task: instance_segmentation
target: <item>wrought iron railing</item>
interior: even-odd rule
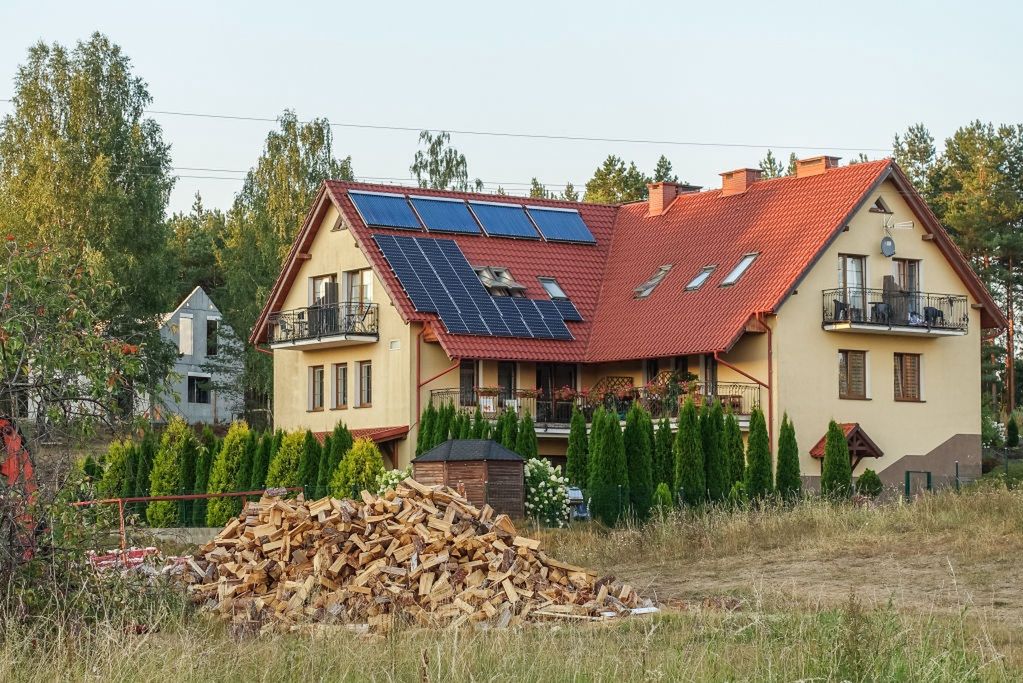
[[[852,323],[891,327],[918,327],[924,329],[934,329],[968,331],[969,307],[967,298],[961,295],[865,288],[838,288],[823,290],[823,324]]]
[[[378,304],[359,302],[339,302],[277,312],[269,318],[269,343],[291,342],[328,337],[349,335],[378,336]]]
[[[452,402],[461,412],[474,413],[478,405],[485,418],[492,419],[505,409],[513,409],[522,414],[529,414],[539,427],[570,424],[573,408],[579,408],[588,422],[592,419],[594,411],[601,406],[624,419],[630,407],[637,402],[652,414],[653,419],[676,418],[686,399],[690,398],[699,406],[717,401],[737,415],[746,416],[761,402],[761,388],[759,384],[742,382],[724,382],[710,383],[695,380],[673,392],[666,388],[635,387],[597,396],[587,391],[578,392],[559,390],[552,397],[533,390],[508,391],[476,390],[454,388],[431,390],[431,401],[436,407]]]

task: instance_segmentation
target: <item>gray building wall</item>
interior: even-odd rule
[[[205,365],[212,360],[207,354],[207,326],[214,320],[220,329],[217,338],[218,361],[223,359],[228,339],[233,337],[217,308],[203,289],[196,287],[174,312],[165,317],[160,334],[179,349],[179,358],[173,369],[173,376],[170,382],[172,391],[155,398],[153,416],[159,421],[164,422],[173,414],[182,415],[190,424],[228,422],[241,415],[242,407],[238,397],[212,387],[208,389],[208,403],[197,402],[195,392],[190,396],[189,377],[200,383],[207,379],[215,386],[229,384],[236,385],[242,368],[234,367],[227,371],[214,371]]]

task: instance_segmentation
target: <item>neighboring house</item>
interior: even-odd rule
[[[719,400],[739,415],[744,430],[753,406],[763,407],[775,449],[783,412],[795,422],[804,476],[814,485],[821,468],[815,447],[832,418],[846,426],[857,475],[870,466],[888,483],[901,483],[906,472],[930,472],[936,483],[980,475],[980,340],[1000,333],[1007,320],[895,162],[884,160],[839,167],[833,156],[799,160],[796,175],[764,181],[754,168],[726,172],[714,191],[670,183],[651,184],[648,201],[613,206],[328,181],[322,186],[249,340],[270,347],[275,360],[275,426],[328,431],[339,421],[374,434],[396,466],[407,464],[413,455],[419,412],[430,402],[452,401],[469,412],[480,406],[489,418],[504,406],[533,414],[542,455],[563,457],[573,405],[589,417],[598,402],[623,412],[638,400],[659,417],[674,418],[685,395],[700,403]]]
[[[151,415],[157,421],[165,421],[172,414],[182,415],[190,424],[204,423],[211,424],[230,421],[241,413],[240,399],[216,387],[239,386],[240,365],[224,360],[223,351],[234,335],[223,321],[219,311],[202,287],[196,287],[174,311],[164,316],[160,334],[178,348],[179,357],[173,368],[169,392],[154,399]]]

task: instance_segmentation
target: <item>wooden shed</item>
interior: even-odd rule
[[[466,497],[477,506],[488,504],[499,513],[504,513],[514,518],[524,518],[524,461],[522,457],[492,440],[449,440],[418,456],[412,461],[414,478],[421,483],[428,485],[442,484],[455,488],[463,484]]]

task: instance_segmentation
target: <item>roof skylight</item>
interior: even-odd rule
[[[540,277],[538,279],[551,299],[568,299],[567,295],[556,280],[556,279],[548,277]]]
[[[655,288],[672,268],[672,264],[667,264],[661,266],[655,274],[648,280],[634,289],[634,298],[645,298],[649,296]]]
[[[743,256],[737,264],[721,283],[721,286],[727,286],[734,285],[752,264],[759,254],[755,253],[751,253]]]
[[[686,290],[697,290],[704,284],[714,270],[716,266],[707,266],[700,271],[686,286]]]

